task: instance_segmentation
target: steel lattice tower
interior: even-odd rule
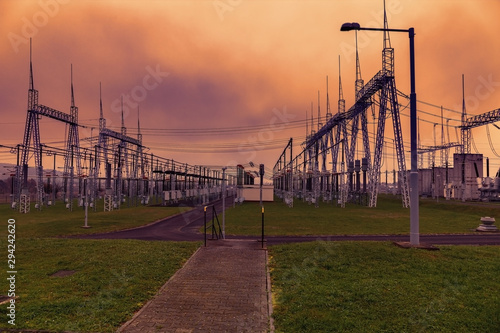
[[[35,109],[38,104],[39,93],[34,87],[32,59],[32,43],[30,38],[30,64],[29,69],[30,73],[29,78],[28,103],[27,108],[27,115],[24,133],[20,167],[22,169],[17,172],[19,176],[18,181],[17,196],[21,203],[21,192],[27,192],[28,183],[28,164],[30,151],[32,151],[35,158],[35,165],[37,177],[37,202],[41,208],[43,201],[43,170],[41,162],[41,150],[39,124],[39,116]]]
[[[382,57],[382,67],[381,76],[385,82],[381,87],[380,92],[380,102],[379,115],[375,146],[374,163],[371,170],[369,187],[370,191],[370,207],[375,207],[377,202],[378,190],[384,140],[384,131],[388,99],[391,103],[391,105],[394,133],[394,142],[396,149],[396,156],[398,163],[400,181],[403,206],[409,208],[409,190],[408,177],[406,169],[404,150],[398,100],[394,74],[394,50],[391,46],[389,32],[384,30],[384,35]],[[384,4],[384,29],[388,29],[388,23]]]
[[[348,183],[345,182],[345,165],[344,156],[346,156],[348,152],[348,141],[346,121],[344,118],[340,118],[345,114],[345,100],[343,94],[343,90],[341,78],[340,55],[339,58],[339,80],[338,109],[337,116],[341,119],[339,125],[334,128],[336,128],[335,143],[334,150],[333,148],[332,153],[336,156],[332,156],[335,162],[338,160],[339,145],[341,141],[341,136],[343,137],[342,142],[342,154],[340,176],[340,182],[339,186],[340,192],[340,199],[341,207],[345,207],[345,204],[347,200],[347,189]],[[336,163],[332,166],[334,167],[334,172],[336,172]]]
[[[66,154],[64,158],[64,172],[63,174],[65,187],[64,190],[66,196],[69,190],[69,196],[68,203],[71,211],[73,205],[74,177],[74,158],[76,155],[77,169],[77,174],[79,178],[82,175],[81,170],[80,150],[78,130],[78,107],[75,106],[73,84],[72,65],[71,68],[71,97],[70,116],[72,121],[69,125],[68,137],[66,143]],[[68,177],[69,179],[69,186],[68,183]]]
[[[334,146],[343,143],[343,152],[345,149],[348,171],[351,175],[354,170],[354,163],[357,135],[359,131],[360,119],[363,138],[364,158],[364,171],[368,172],[368,183],[369,205],[375,208],[377,200],[386,119],[390,114],[393,120],[394,140],[398,165],[402,199],[404,208],[409,206],[409,187],[405,159],[398,99],[394,75],[394,50],[390,44],[389,34],[387,32],[384,36],[384,46],[382,54],[382,69],[365,84],[361,77],[359,55],[356,50],[356,83],[355,88],[356,100],[353,106],[345,111],[345,104],[343,100],[341,84],[339,84],[339,113],[327,120],[326,124],[316,132],[308,133],[303,153],[310,165],[309,170],[311,170],[314,157],[314,153],[319,142],[325,142],[323,137],[332,135],[332,131],[336,129],[335,138],[336,142],[331,144],[332,152],[339,153],[338,148],[333,149]],[[374,104],[378,92],[380,102],[374,153],[372,166],[366,113],[368,108]],[[352,177],[348,177],[348,188],[352,190]],[[384,27],[388,28],[387,20],[384,7]],[[349,141],[347,127],[349,122],[351,130]],[[332,156],[333,162],[337,161],[339,156]],[[342,193],[340,197],[345,198],[346,193]],[[334,162],[333,169],[337,166]]]
[[[70,183],[70,199],[72,199],[73,160],[76,155],[78,175],[81,173],[78,131],[78,109],[74,103],[74,98],[72,76],[72,69],[71,72],[71,100],[70,115],[43,105],[39,104],[38,99],[38,92],[34,87],[32,59],[31,44],[30,39],[30,79],[28,95],[28,105],[27,116],[23,140],[23,147],[21,157],[21,163],[22,169],[19,173],[18,184],[22,184],[23,189],[27,187],[28,168],[29,154],[33,152],[37,177],[37,203],[40,209],[43,205],[43,178],[42,155],[42,146],[40,142],[39,117],[44,116],[66,123],[69,127],[68,136],[66,143],[65,170],[64,174],[67,185],[68,176],[71,175]],[[21,198],[20,187],[18,186],[18,193],[19,201]],[[67,192],[67,186],[65,192]]]
[[[114,189],[110,179],[106,178],[105,211],[113,209],[112,197],[112,193],[116,194],[117,205],[121,204],[121,198],[123,187],[123,168],[125,165],[126,174],[126,178],[130,179],[130,175],[137,179],[137,173],[140,169],[141,176],[144,180],[144,159],[142,145],[142,135],[140,132],[140,125],[138,119],[138,135],[136,139],[126,135],[127,132],[124,124],[123,103],[122,104],[122,120],[120,133],[106,128],[106,121],[103,114],[102,101],[102,93],[100,88],[100,103],[99,134],[98,145],[96,148],[96,156],[94,174],[94,178],[97,179],[99,174],[101,159],[104,159],[106,173],[106,177],[112,178],[111,174],[109,153],[111,153],[115,163],[114,174],[115,178]],[[131,147],[135,147],[133,151],[131,171],[129,174],[128,151]],[[133,194],[131,190],[129,189],[129,193]]]
[[[470,127],[466,127],[467,120],[467,116],[465,100],[464,93],[464,75],[462,75],[462,95],[463,97],[462,106],[461,125],[462,123],[461,136],[462,142],[461,153],[464,154],[470,154],[471,152],[471,129]]]

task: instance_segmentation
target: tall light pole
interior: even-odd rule
[[[369,28],[361,27],[359,23],[353,23],[344,23],[341,27],[340,31],[362,30],[396,32],[403,32],[408,33],[409,37],[410,59],[410,82],[411,86],[410,99],[410,130],[411,152],[410,190],[410,245],[419,245],[419,207],[418,186],[417,145],[417,104],[415,88],[415,71],[414,28],[404,29],[374,28]]]

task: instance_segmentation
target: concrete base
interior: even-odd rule
[[[483,232],[499,232],[499,229],[494,225],[488,225],[482,224],[477,228],[475,229],[476,231]]]
[[[487,217],[481,217],[481,219],[480,219],[482,223],[477,229],[476,227],[476,231],[483,232],[497,232],[499,231],[497,227],[494,225],[495,221],[495,218],[485,216]]]
[[[86,229],[91,228],[91,226],[81,226],[81,228],[85,228]]]
[[[395,245],[401,248],[414,248],[428,250],[434,251],[439,249],[431,244],[423,243],[421,243],[417,245],[413,245],[409,242],[394,242]]]

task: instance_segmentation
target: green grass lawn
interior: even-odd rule
[[[500,285],[498,278],[500,247],[442,247],[440,252],[431,252],[399,249],[387,243],[331,243],[317,242],[276,246],[270,248],[276,323],[279,332],[373,331],[416,332],[492,332],[500,326],[498,292]],[[151,242],[128,240],[87,240],[52,238],[59,236],[120,230],[150,223],[156,220],[185,211],[191,208],[142,207],[124,208],[110,212],[89,212],[89,229],[83,229],[84,210],[76,207],[71,213],[61,204],[39,211],[33,210],[28,214],[21,214],[10,209],[8,205],[0,205],[0,214],[4,219],[0,234],[0,245],[7,257],[7,219],[16,219],[16,293],[19,297],[16,303],[16,328],[57,331],[94,332],[113,332],[141,308],[192,254],[200,243]],[[266,234],[283,235],[360,234],[407,234],[409,229],[409,209],[402,208],[400,199],[382,195],[376,209],[349,204],[345,209],[324,203],[318,208],[296,200],[292,210],[281,202],[265,203]],[[477,227],[481,216],[497,216],[500,206],[491,204],[420,200],[421,233],[466,233]],[[226,229],[228,234],[260,235],[261,211],[258,203],[245,203],[226,212]],[[0,328],[12,328],[7,324],[6,305],[0,308]],[[49,276],[60,270],[75,270],[75,274],[64,277]],[[0,294],[5,294],[8,289],[5,272],[0,288]]]
[[[87,229],[80,228],[84,223],[84,209],[75,206],[71,213],[62,204],[23,214],[10,209],[9,205],[0,205],[0,213],[4,220],[0,233],[0,245],[7,257],[7,219],[16,219],[16,268],[17,272],[16,291],[16,328],[57,331],[94,332],[113,332],[143,306],[192,254],[200,244],[193,242],[182,243],[172,242],[149,242],[129,240],[84,240],[48,238],[60,236],[113,231],[144,225],[191,209],[187,207],[126,207],[110,212],[94,212],[89,209],[88,224],[93,228]],[[12,328],[7,322],[6,305],[0,308],[0,316],[6,319],[0,321],[0,328]],[[64,277],[50,277],[59,270],[75,270],[75,274]],[[6,294],[8,289],[6,277],[1,284],[0,294]]]
[[[57,331],[92,332],[114,332],[122,324],[131,318],[134,312],[140,309],[182,265],[201,244],[192,242],[150,242],[130,240],[85,240],[63,239],[18,239],[16,243],[16,266],[17,272],[16,293],[19,297],[16,302],[16,329],[31,329]],[[0,328],[14,328],[8,324],[6,305],[0,307]],[[77,272],[72,275],[64,277],[50,277],[59,270],[73,270]],[[2,276],[1,290],[3,295],[8,288],[5,272]],[[2,238],[0,246],[7,253],[7,242]]]
[[[318,208],[298,200],[294,200],[294,207],[290,208],[278,199],[273,202],[264,202],[265,212],[265,235],[312,235],[357,234],[409,234],[410,208],[403,208],[399,197],[380,195],[377,207],[373,208],[352,204],[348,204],[345,208],[321,202]],[[500,203],[464,203],[456,201],[421,199],[419,208],[420,214],[420,232],[425,234],[438,233],[469,233],[480,225],[480,216],[490,216],[500,218]],[[226,211],[226,233],[237,235],[261,235],[261,210],[258,202],[246,202]]]
[[[120,209],[109,212],[103,212],[101,206],[100,211],[96,212],[89,209],[88,216],[88,225],[92,227],[86,230],[80,227],[84,225],[85,217],[85,213],[82,207],[75,206],[72,211],[67,210],[61,202],[58,205],[47,207],[40,211],[33,209],[28,214],[22,214],[15,210],[12,210],[9,205],[0,205],[0,215],[6,219],[12,218],[16,220],[16,233],[18,238],[37,238],[105,232],[120,230],[144,225],[166,217],[192,209],[188,207],[156,207],[140,206],[127,208],[123,207]],[[7,228],[0,228],[0,237],[5,238]]]
[[[315,242],[310,243],[279,245],[270,248],[275,327],[277,332],[468,332],[500,332],[500,280],[497,275],[500,270],[500,247],[490,247],[442,246],[440,251],[427,251],[412,249],[401,249],[389,243],[353,242]]]

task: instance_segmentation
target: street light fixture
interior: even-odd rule
[[[417,110],[416,103],[415,78],[414,35],[415,37],[414,28],[404,29],[369,28],[361,27],[359,23],[353,22],[351,23],[345,23],[341,26],[340,31],[362,30],[375,31],[398,32],[406,32],[409,36],[410,58],[410,81],[411,85],[410,102],[410,124],[411,158],[410,185],[410,244],[415,246],[419,245],[419,201],[418,192],[417,139]]]

